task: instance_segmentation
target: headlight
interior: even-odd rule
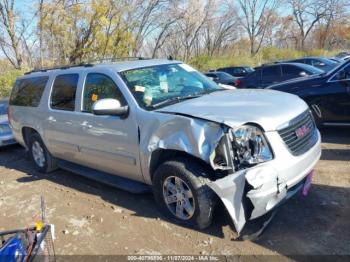
[[[263,133],[259,128],[253,126],[245,125],[247,126],[242,126],[238,128],[232,129],[232,138],[234,145],[236,149],[236,155],[240,163],[245,164],[255,164],[267,161],[272,159],[273,157],[272,153],[269,146]]]
[[[9,125],[7,124],[0,124],[0,134],[4,134],[12,132],[11,131],[11,129]]]

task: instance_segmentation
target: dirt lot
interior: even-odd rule
[[[40,212],[40,195],[44,195],[47,206],[47,217],[50,223],[55,224],[57,238],[55,242],[56,254],[224,254],[228,255],[263,254],[280,254],[284,256],[316,254],[350,254],[350,130],[342,130],[330,129],[323,131],[323,157],[316,167],[316,175],[309,196],[297,195],[282,207],[264,234],[257,241],[232,241],[236,235],[232,228],[229,217],[223,212],[219,211],[212,227],[201,232],[176,225],[166,221],[158,211],[151,195],[135,195],[103,185],[78,176],[72,173],[60,170],[48,175],[39,174],[34,171],[31,163],[26,159],[24,150],[19,146],[7,147],[0,150],[0,230],[11,229],[33,224],[34,216]]]

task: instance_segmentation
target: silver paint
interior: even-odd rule
[[[247,220],[263,215],[287,197],[287,189],[301,181],[313,167],[320,156],[320,138],[312,149],[298,157],[291,155],[283,141],[276,131],[277,127],[289,122],[308,108],[306,104],[296,96],[271,90],[233,90],[221,91],[162,108],[157,111],[146,111],[141,109],[118,73],[124,70],[162,64],[179,63],[175,61],[161,60],[147,60],[112,64],[103,64],[91,67],[84,67],[33,73],[22,78],[45,75],[50,77],[39,106],[34,108],[10,106],[14,136],[22,145],[26,146],[22,132],[23,127],[33,128],[39,133],[48,149],[54,156],[116,175],[125,177],[152,185],[152,177],[150,166],[153,154],[159,150],[174,150],[186,153],[207,163],[213,165],[210,158],[224,135],[223,127],[234,128],[249,123],[261,126],[274,154],[274,159],[248,169],[242,170],[208,183],[225,205],[235,225],[237,231],[240,232]],[[82,93],[86,75],[91,72],[106,74],[115,82],[124,96],[129,108],[129,116],[124,119],[114,116],[98,116],[82,111]],[[75,113],[50,109],[49,100],[52,83],[57,74],[78,73],[79,77],[76,99]],[[254,207],[251,217],[246,217],[243,207],[244,188],[247,182],[254,188],[245,195],[250,199]]]

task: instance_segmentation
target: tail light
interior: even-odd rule
[[[237,88],[241,83],[242,82],[238,79],[234,81],[234,84]]]

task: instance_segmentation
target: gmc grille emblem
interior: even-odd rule
[[[298,138],[301,138],[305,136],[309,131],[309,127],[306,125],[304,125],[295,130],[295,133]]]

